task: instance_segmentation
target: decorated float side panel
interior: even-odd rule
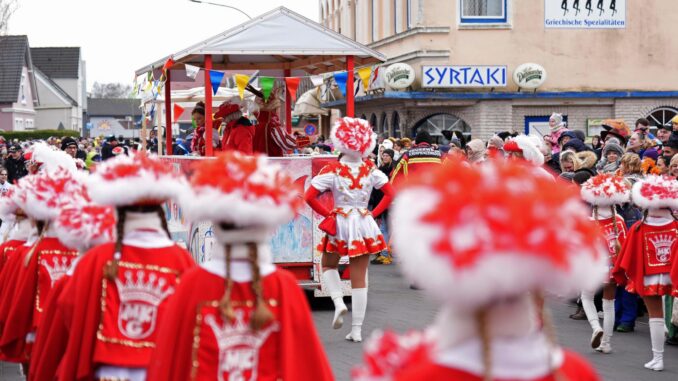
[[[318,229],[320,216],[316,215],[305,203],[300,212],[293,220],[279,228],[273,235],[270,242],[275,263],[319,263],[319,252],[317,248],[324,233]],[[211,247],[215,244],[213,230],[209,222],[191,223],[187,220],[181,207],[176,202],[168,202],[165,206],[168,223],[173,239],[190,250],[196,262],[202,263],[211,259]],[[271,158],[270,160],[281,166],[288,173],[305,189],[309,186],[312,178],[328,162],[337,158],[325,157],[315,158],[305,157],[303,158]],[[173,166],[175,171],[190,174],[192,165],[199,160],[209,160],[204,158],[182,157],[163,157],[164,161]],[[327,198],[331,204],[331,197]]]

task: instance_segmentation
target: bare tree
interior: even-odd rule
[[[0,35],[6,34],[8,30],[8,23],[13,13],[17,10],[18,6],[18,0],[0,0]]]
[[[91,98],[130,98],[132,90],[132,86],[119,83],[104,83],[94,82],[91,93]]]

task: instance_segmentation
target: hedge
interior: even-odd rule
[[[42,139],[46,139],[50,137],[64,137],[66,136],[79,137],[81,132],[72,130],[35,130],[33,131],[0,131],[0,136],[4,137],[7,141],[17,139],[20,141]]]

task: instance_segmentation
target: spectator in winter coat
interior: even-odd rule
[[[28,174],[22,152],[21,148],[17,145],[10,147],[8,151],[9,155],[5,163],[5,166],[8,172],[7,181],[12,184],[16,184],[16,181]]]
[[[615,173],[619,167],[621,157],[623,156],[624,152],[623,148],[618,144],[614,142],[610,139],[602,150],[602,157],[600,161],[596,164],[596,168],[599,173]]]
[[[469,162],[473,164],[478,164],[483,162],[486,158],[486,151],[485,144],[479,139],[474,139],[467,143],[466,148],[466,155]]]

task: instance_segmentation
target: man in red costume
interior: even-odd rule
[[[415,138],[415,146],[406,151],[399,159],[396,163],[390,177],[390,181],[396,188],[410,176],[420,171],[423,171],[432,166],[440,165],[441,161],[441,151],[432,146],[432,139],[429,133],[425,131],[420,131]]]
[[[249,157],[236,152],[228,152],[214,160],[201,162],[192,175],[193,192],[187,193],[180,203],[193,221],[212,221],[219,245],[214,246],[211,261],[187,272],[168,307],[168,317],[161,325],[148,381],[223,380],[272,380],[318,381],[333,380],[331,369],[315,329],[305,297],[291,274],[275,266],[267,243],[270,232],[293,218],[302,201],[292,179],[275,167],[271,167],[262,156]]]
[[[256,115],[257,119],[256,131],[254,138],[254,151],[268,155],[270,157],[281,157],[297,148],[297,139],[286,131],[281,124],[280,119],[277,113],[280,108],[281,103],[277,95],[277,90],[273,92],[267,101],[264,101],[263,94],[259,94],[256,90],[252,89],[250,91],[257,95],[257,102],[260,108]]]
[[[250,120],[243,116],[240,106],[235,103],[225,102],[220,105],[215,117],[222,119],[223,131],[221,146],[223,151],[234,150],[250,155],[254,154],[253,144],[255,129]]]
[[[102,163],[87,180],[88,190],[93,201],[99,204],[115,206],[117,218],[115,243],[104,244],[91,249],[78,263],[58,302],[60,311],[69,330],[69,341],[56,378],[65,380],[144,380],[157,336],[157,328],[165,316],[168,297],[173,294],[182,273],[194,265],[189,253],[178,246],[170,239],[164,212],[161,205],[169,199],[174,198],[185,189],[185,180],[164,163],[144,152],[140,152],[131,157],[122,155]]]
[[[576,191],[530,172],[528,163],[514,161],[489,161],[480,166],[471,166],[457,158],[451,158],[441,165],[411,178],[398,194],[391,210],[394,249],[401,259],[403,272],[410,281],[420,285],[426,294],[441,304],[441,309],[434,323],[423,333],[413,333],[401,338],[391,332],[377,337],[368,344],[365,364],[354,371],[354,380],[440,380],[473,381],[490,380],[553,381],[560,380],[595,381],[599,379],[590,365],[574,353],[560,348],[546,332],[550,324],[543,311],[542,292],[560,295],[575,294],[583,287],[588,289],[599,285],[607,275],[607,252],[601,244],[597,227],[588,217],[588,212]]]

